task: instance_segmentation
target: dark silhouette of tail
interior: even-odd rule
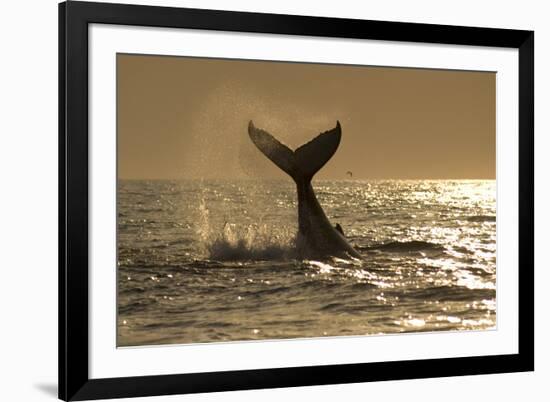
[[[275,164],[293,178],[295,182],[309,182],[313,177],[330,159],[336,151],[339,145],[341,137],[341,129],[339,121],[335,128],[322,133],[312,140],[293,151],[285,145],[280,142],[267,132],[261,129],[255,127],[251,120],[248,127],[249,136],[258,149]]]

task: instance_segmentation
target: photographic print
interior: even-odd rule
[[[496,328],[496,73],[489,72],[125,54],[117,54],[117,346],[134,346],[394,334],[424,331],[490,330]]]

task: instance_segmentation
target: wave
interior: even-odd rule
[[[449,285],[445,286],[437,286],[428,288],[414,289],[410,289],[400,294],[399,297],[402,301],[409,300],[437,300],[441,302],[453,302],[473,300],[491,300],[495,298],[496,292],[494,289],[482,288],[472,288],[466,289],[461,286],[454,286]]]
[[[432,251],[443,251],[444,247],[440,244],[423,241],[412,240],[414,241],[399,242],[401,241],[393,241],[388,243],[366,247],[360,247],[361,250],[377,250],[391,252],[409,252]]]
[[[473,215],[475,216],[470,216],[466,217],[466,220],[470,222],[496,222],[496,216],[492,215]]]

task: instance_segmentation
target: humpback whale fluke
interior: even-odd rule
[[[344,258],[349,257],[360,258],[359,254],[347,241],[343,235],[343,231],[337,229],[331,225],[317,199],[311,185],[311,181],[314,175],[327,163],[337,150],[341,139],[341,127],[338,121],[336,127],[320,134],[312,140],[293,151],[266,131],[256,128],[251,120],[248,127],[249,135],[252,141],[260,151],[276,165],[293,178],[297,186],[299,229],[297,240],[298,250],[302,257],[309,258],[331,256]]]
[[[315,173],[324,166],[337,150],[341,137],[341,129],[339,121],[336,127],[317,136],[317,137],[293,151],[273,137],[272,135],[265,131],[255,127],[252,121],[250,121],[248,131],[250,137],[256,146],[274,163],[294,179],[294,181],[307,179],[311,180]]]

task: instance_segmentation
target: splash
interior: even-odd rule
[[[203,193],[200,199],[199,203],[198,214],[197,227],[196,231],[198,236],[200,240],[201,245],[205,244],[208,240],[210,236],[210,213],[208,207],[207,207],[205,198]]]
[[[295,258],[295,252],[294,235],[290,235],[285,229],[277,230],[265,224],[258,225],[240,226],[233,224],[226,223],[220,235],[215,236],[207,245],[208,254],[211,259],[222,261],[248,261],[271,260],[283,260]]]
[[[209,209],[203,196],[199,203],[196,232],[200,240],[200,246],[202,254],[209,259],[220,261],[253,261],[286,260],[295,258],[295,238],[294,229],[286,227],[276,228],[265,223],[251,224],[238,224],[225,221],[222,227],[211,222]]]

